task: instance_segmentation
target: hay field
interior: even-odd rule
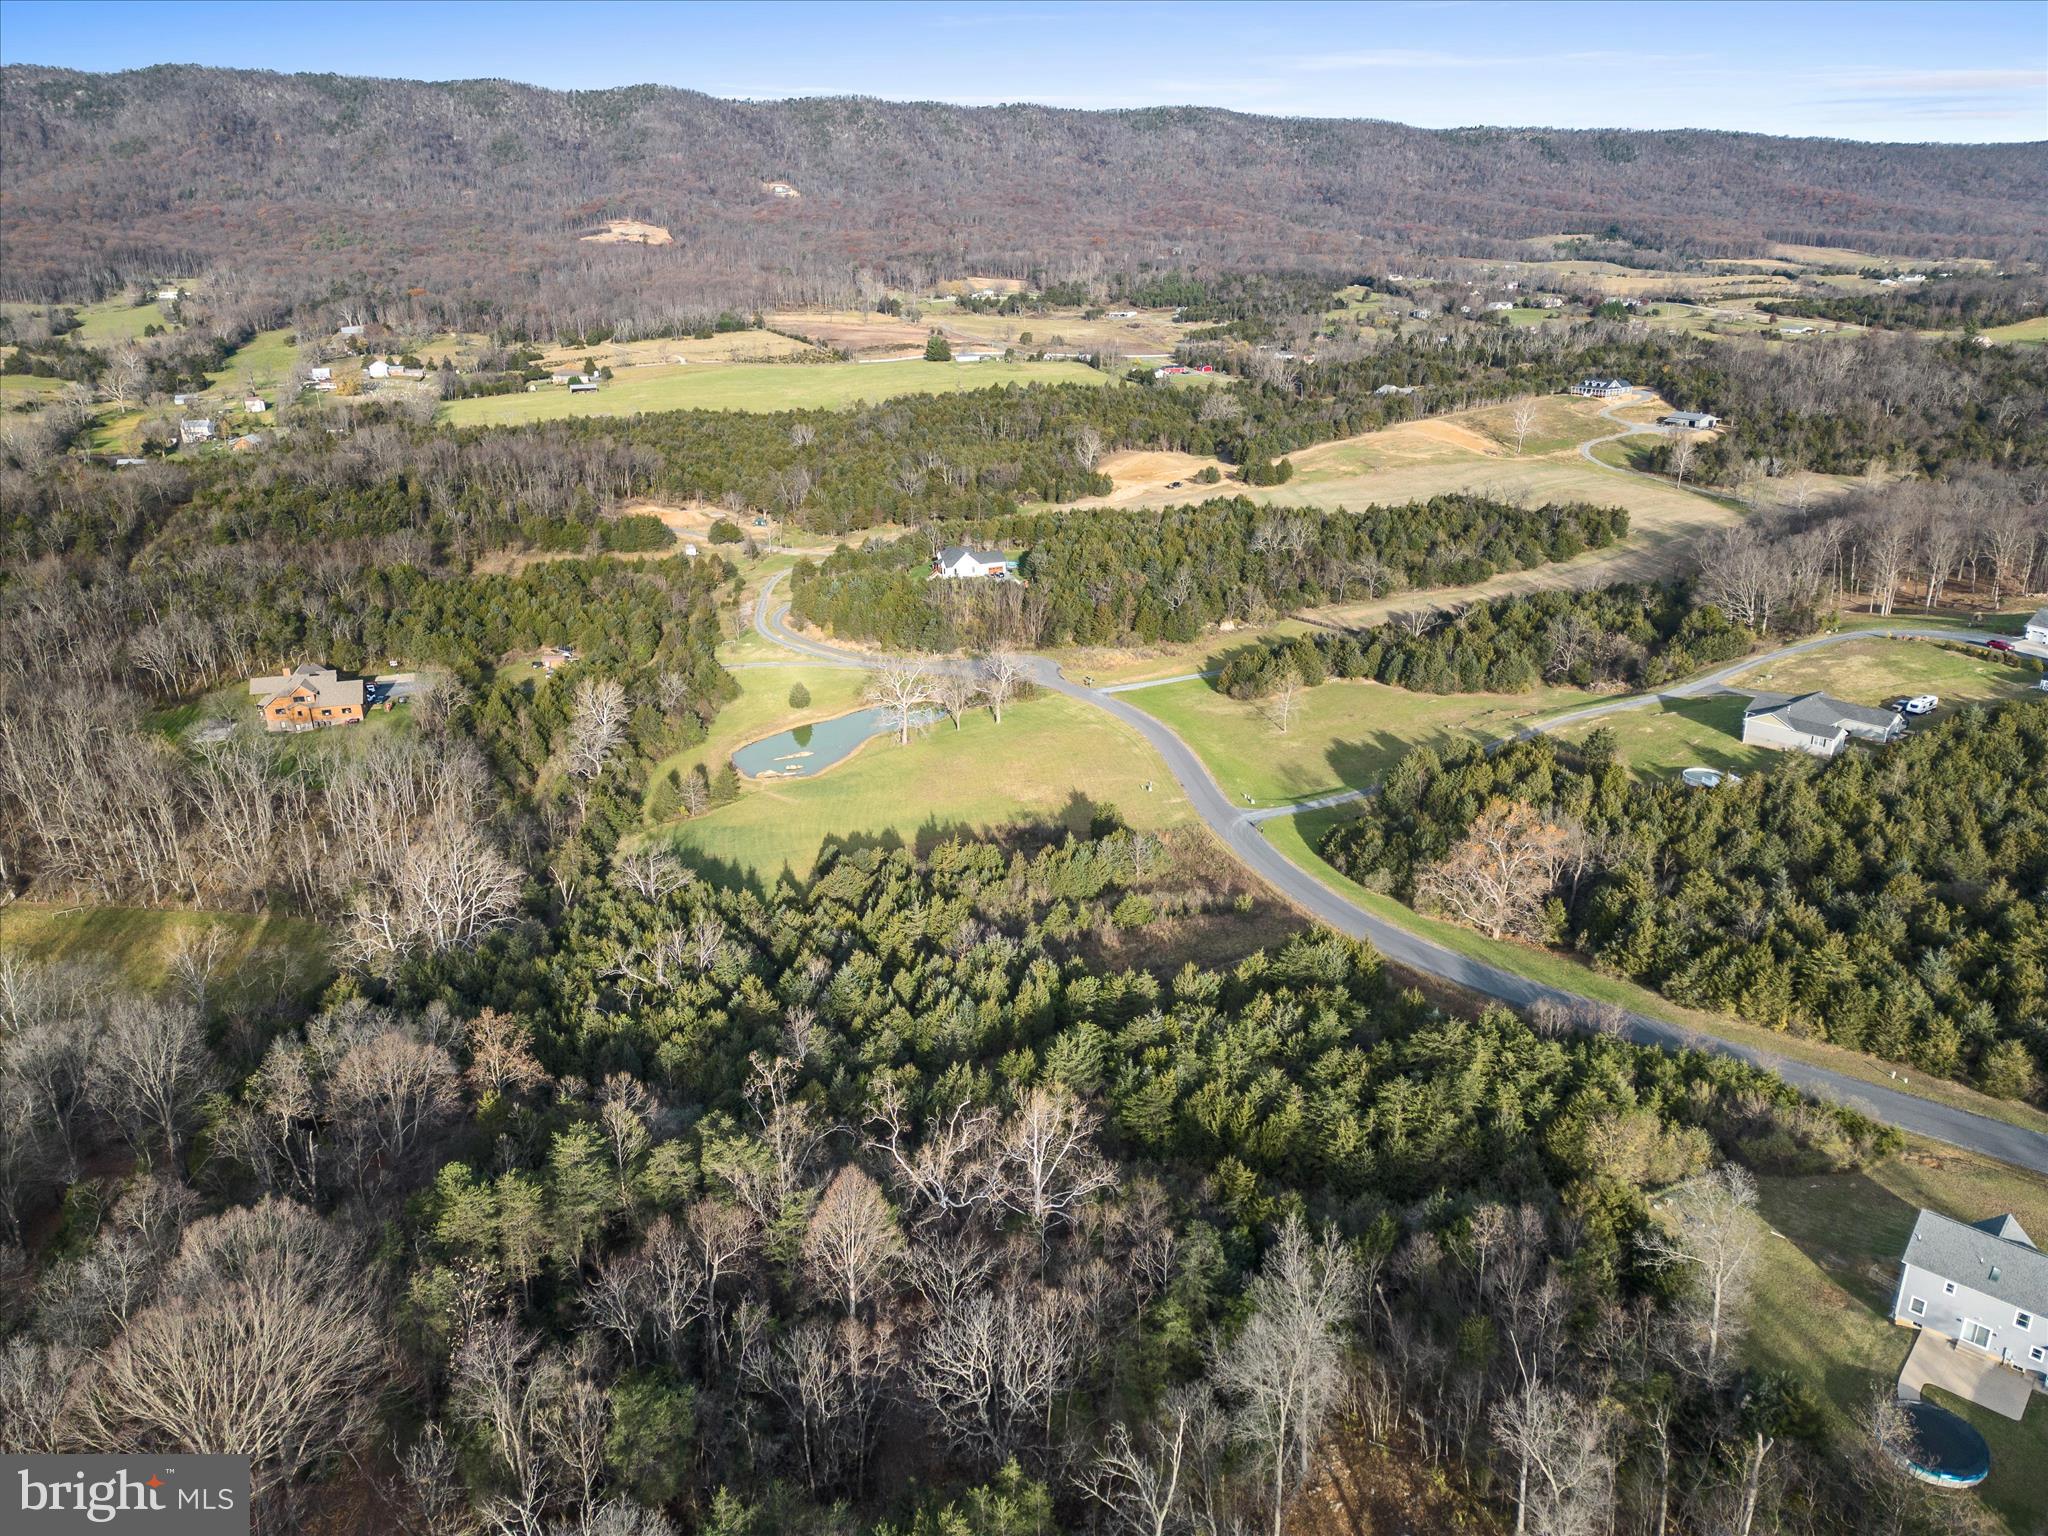
[[[455,426],[508,425],[581,416],[604,417],[689,409],[767,412],[811,408],[839,408],[912,394],[953,393],[1007,385],[1078,383],[1107,387],[1115,381],[1095,370],[1075,363],[1029,363],[937,364],[911,361],[898,363],[740,364],[638,367],[625,372],[593,394],[572,394],[562,387],[544,386],[533,392],[454,401],[442,408],[440,420]]]

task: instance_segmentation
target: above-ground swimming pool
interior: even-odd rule
[[[1901,1404],[1912,1439],[1900,1458],[1908,1471],[1919,1480],[1944,1488],[1969,1488],[1981,1483],[1989,1473],[1990,1451],[1981,1433],[1959,1415],[1928,1401]]]
[[[747,744],[734,753],[732,761],[740,773],[753,778],[808,777],[844,759],[866,740],[895,730],[894,710],[883,707],[870,707],[853,713],[802,726]],[[929,711],[913,715],[913,724],[925,725],[937,716]]]

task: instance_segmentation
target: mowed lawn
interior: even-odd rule
[[[1891,1391],[1915,1336],[1890,1322],[1900,1257],[1918,1209],[1924,1206],[1968,1223],[2011,1211],[2031,1233],[2048,1232],[2048,1181],[1981,1158],[1916,1140],[1907,1153],[1865,1173],[1760,1179],[1760,1210],[1772,1229],[1756,1288],[1747,1356],[1757,1365],[1791,1372],[1821,1399],[1830,1429],[1853,1451],[1858,1419],[1876,1391]],[[1992,1471],[1978,1495],[2014,1536],[2035,1536],[2048,1525],[2048,1400],[2037,1396],[2019,1423],[1938,1392],[1932,1398],[1960,1413],[1983,1433],[1992,1451]]]
[[[508,425],[575,416],[610,416],[689,409],[765,412],[809,408],[837,408],[907,395],[961,392],[1011,384],[1079,383],[1108,386],[1113,378],[1076,362],[944,364],[913,361],[877,363],[819,363],[652,366],[624,371],[593,394],[572,394],[562,387],[546,386],[534,392],[455,401],[443,408],[442,419],[453,426]]]
[[[277,956],[287,965],[297,987],[308,991],[332,973],[325,933],[316,923],[286,916],[122,907],[69,907],[17,902],[0,908],[0,950],[45,963],[76,963],[106,966],[131,986],[150,990],[165,984],[172,958],[181,944],[214,928],[228,935],[221,973],[229,979],[267,957]]]
[[[1992,659],[1990,654],[1972,646],[1966,651],[1952,650],[1932,641],[1873,637],[1815,649],[1757,668],[1736,678],[1729,686],[1796,694],[1819,689],[1851,703],[1877,706],[1902,695],[1931,693],[1941,697],[1943,713],[1951,706],[2013,698],[2029,690],[2040,674],[2029,668]]]
[[[825,845],[928,848],[943,840],[1022,826],[1060,825],[1084,833],[1097,810],[1110,805],[1132,826],[1155,830],[1190,823],[1193,816],[1177,786],[1142,739],[1091,705],[1045,693],[1007,710],[1000,726],[983,709],[970,714],[957,732],[947,719],[900,746],[888,735],[870,740],[850,759],[811,780],[749,783],[736,802],[675,825],[665,834],[685,857],[714,877],[771,883],[785,873],[801,879],[812,871]]]
[[[720,708],[705,742],[670,755],[650,774],[650,785],[672,771],[685,775],[701,764],[711,776],[719,772],[739,747],[781,730],[842,715],[861,708],[868,675],[858,668],[794,664],[787,666],[747,667],[734,673],[741,686],[740,697]],[[812,703],[801,709],[792,708],[788,701],[792,687],[800,682],[808,690]]]
[[[1295,802],[1377,782],[1405,753],[1423,746],[1442,748],[1467,740],[1504,737],[1548,713],[1585,704],[1596,696],[1567,690],[1540,690],[1526,695],[1417,693],[1368,681],[1336,679],[1302,691],[1286,732],[1279,731],[1271,700],[1238,701],[1203,680],[1167,684],[1122,695],[1121,699],[1167,723],[1194,749],[1231,799],[1245,805]]]
[[[1673,775],[1688,767],[1705,767],[1744,774],[1768,766],[1779,753],[1742,744],[1742,718],[1749,699],[1738,694],[1718,694],[1702,698],[1669,698],[1653,702],[1644,708],[1617,712],[1558,732],[1559,740],[1576,746],[1595,730],[1606,728],[1614,734],[1621,759],[1638,775],[1654,777]]]

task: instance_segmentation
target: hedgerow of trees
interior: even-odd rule
[[[1675,1000],[1826,1040],[2016,1097],[2039,1096],[2048,1031],[2048,704],[2021,701],[1994,709],[1974,708],[1880,750],[1854,750],[1824,763],[1795,756],[1709,792],[1633,779],[1598,732],[1575,751],[1548,739],[1407,755],[1356,819],[1327,833],[1322,854],[1351,878],[1402,897],[1449,905],[1468,921],[1577,950],[1596,964],[1653,986]],[[1485,875],[1497,889],[1489,915],[1430,876],[1440,869]]]
[[[1627,532],[1626,509],[1578,503],[1519,506],[1457,492],[1425,501],[1347,513],[1261,506],[1239,497],[1159,510],[1080,510],[938,529],[889,544],[840,549],[821,562],[799,561],[791,574],[792,613],[808,622],[889,645],[945,650],[979,638],[970,631],[1009,632],[1011,643],[1084,644],[1191,640],[1224,618],[1253,622],[1290,609],[1416,587],[1450,586],[1483,580],[1499,571],[1534,567],[1608,545]],[[1021,547],[1021,585],[926,581],[930,547],[957,538]]]

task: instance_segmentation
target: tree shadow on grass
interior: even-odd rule
[[[1759,1211],[1770,1224],[1845,1291],[1883,1317],[1888,1317],[1901,1259],[1917,1213],[1914,1207],[1861,1172],[1760,1179]]]

